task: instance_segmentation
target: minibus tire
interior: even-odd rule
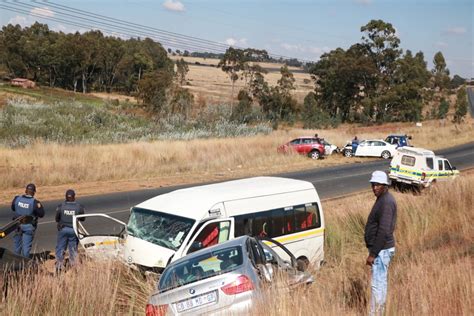
[[[309,263],[308,259],[304,257],[299,257],[301,258],[298,258],[296,262],[297,262],[297,269],[302,272],[306,271],[309,265]]]

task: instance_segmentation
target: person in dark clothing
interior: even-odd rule
[[[38,218],[42,218],[45,214],[45,211],[41,202],[35,199],[34,196],[36,192],[36,186],[32,183],[26,185],[25,194],[17,196],[12,200],[11,208],[14,213],[13,220],[23,215],[31,217],[31,221],[28,223],[20,224],[13,237],[14,243],[14,251],[15,253],[29,258],[33,240],[37,226]]]
[[[84,214],[84,206],[75,201],[75,194],[74,190],[70,189],[66,191],[65,197],[65,201],[57,206],[55,219],[58,224],[58,230],[56,252],[56,270],[59,271],[64,267],[64,255],[67,247],[69,250],[69,258],[71,265],[75,264],[77,255],[78,239],[73,229],[73,216],[76,215]]]
[[[388,191],[389,184],[387,174],[382,171],[374,171],[370,180],[373,192],[377,199],[368,217],[364,235],[366,246],[369,252],[366,262],[372,269],[370,311],[370,315],[383,315],[386,300],[387,290],[388,269],[390,261],[395,253],[395,245],[394,232],[397,215],[397,205],[395,199]]]
[[[355,153],[359,144],[359,140],[358,140],[357,136],[355,136],[351,143],[352,150],[352,154],[355,155]]]

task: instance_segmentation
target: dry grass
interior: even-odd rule
[[[183,58],[188,63],[189,71],[186,78],[189,84],[185,86],[198,98],[206,98],[207,103],[212,104],[216,104],[229,102],[232,88],[230,80],[226,73],[216,66],[220,60],[214,59],[209,59],[190,57],[170,56],[171,59],[175,60]],[[302,103],[305,97],[310,91],[314,90],[314,83],[308,73],[302,73],[300,69],[293,67],[289,67],[289,70],[292,71],[295,79],[295,85],[296,89],[293,93],[298,102]],[[260,66],[268,70],[268,72],[265,76],[265,80],[272,86],[277,85],[277,81],[281,78],[280,69],[283,64],[273,63],[259,63]],[[235,83],[234,97],[236,98],[238,91],[243,87],[245,82],[240,80]],[[195,65],[196,62],[202,65]]]
[[[418,196],[395,193],[399,208],[396,236],[396,253],[390,267],[387,315],[472,315],[474,311],[472,299],[472,275],[474,231],[472,225],[474,218],[472,207],[474,200],[474,175],[470,173],[452,183],[442,183]],[[288,295],[270,289],[251,315],[366,315],[369,295],[369,268],[364,264],[367,253],[363,243],[363,227],[374,198],[370,193],[350,198],[323,202],[326,220],[326,265],[314,273],[316,281],[311,287],[297,290]],[[153,282],[147,281],[118,263],[86,261],[73,270],[57,277],[44,270],[37,273],[26,273],[11,281],[7,299],[0,307],[0,311],[8,315],[124,315],[143,314],[147,299],[153,288]]]
[[[26,183],[35,182],[38,186],[38,198],[43,200],[61,198],[68,186],[74,187],[80,196],[87,195],[177,184],[202,182],[266,174],[365,161],[369,158],[345,158],[339,155],[316,161],[297,155],[281,155],[276,152],[277,146],[286,142],[297,136],[313,135],[315,130],[289,129],[281,129],[269,135],[226,139],[205,139],[186,141],[170,141],[142,142],[114,145],[64,145],[39,143],[23,149],[12,149],[0,148],[0,171],[3,175],[0,179],[0,204],[7,204],[15,194],[20,193]],[[405,132],[414,136],[413,143],[417,146],[436,149],[468,142],[474,140],[474,128],[472,122],[457,126],[448,123],[440,127],[438,122],[424,122],[423,128],[416,128],[412,124],[402,123],[371,127],[342,126],[336,129],[317,131],[322,136],[341,147],[356,134],[361,138],[383,138],[389,133]]]
[[[389,270],[389,291],[386,315],[472,315],[474,311],[472,299],[472,275],[474,231],[472,225],[474,218],[472,207],[474,200],[474,178],[472,174],[454,183],[443,183],[419,196],[395,193],[399,208],[396,236],[396,253]],[[325,212],[327,225],[326,244],[326,259],[328,263],[315,273],[316,281],[310,289],[304,290],[286,299],[272,293],[265,299],[257,314],[274,315],[356,315],[367,314],[367,304],[370,293],[370,270],[365,264],[367,253],[363,243],[363,228],[374,198],[370,193],[358,197],[330,202],[323,205]]]

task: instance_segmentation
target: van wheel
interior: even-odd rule
[[[305,257],[301,257],[297,259],[297,269],[300,271],[306,271],[309,265],[309,261]]]
[[[319,151],[315,150],[314,150],[310,152],[309,157],[316,160],[320,158],[320,154]]]
[[[389,151],[383,151],[381,155],[382,158],[384,159],[388,159],[392,156],[391,155]]]

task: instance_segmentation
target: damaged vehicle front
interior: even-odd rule
[[[272,288],[287,295],[298,286],[311,284],[314,280],[313,276],[307,272],[298,271],[295,257],[282,244],[270,239],[262,240],[248,236],[243,236],[232,240],[207,248],[195,252],[172,263],[165,269],[159,281],[156,291],[152,294],[146,307],[146,315],[152,316],[163,315],[211,315],[248,314],[257,303],[265,289]],[[288,260],[284,260],[272,249],[279,248],[288,256]]]
[[[194,219],[174,215],[145,209],[138,207],[132,207],[128,224],[126,224],[105,214],[88,214],[76,216],[73,225],[80,242],[90,257],[97,258],[122,258],[125,262],[146,270],[152,269],[159,273],[170,261],[173,255],[181,246],[185,238],[195,223]],[[100,232],[93,231],[88,227],[88,223],[93,223],[94,227],[100,227]],[[89,219],[83,222],[78,220],[82,218]],[[94,221],[90,220],[94,216]]]

